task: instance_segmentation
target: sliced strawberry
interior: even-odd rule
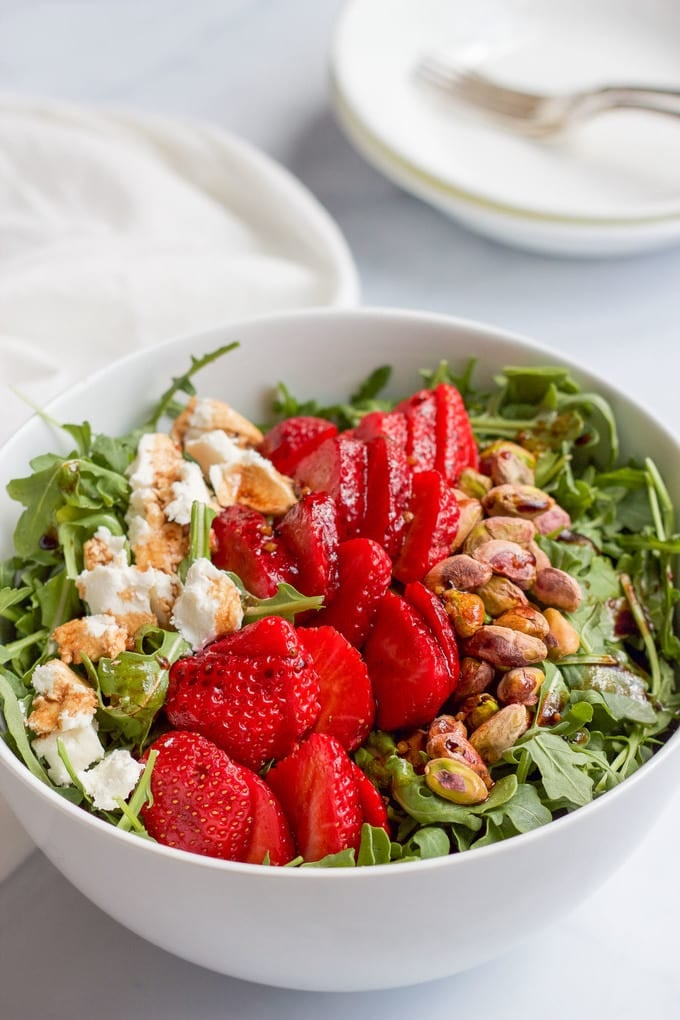
[[[359,787],[360,805],[364,822],[376,827],[383,828],[389,835],[389,825],[386,807],[381,794],[368,777],[354,762],[354,775]]]
[[[364,416],[354,430],[354,434],[357,438],[368,441],[376,436],[384,436],[392,440],[405,451],[408,439],[408,430],[406,418],[402,413],[397,411],[389,412],[374,411]]]
[[[255,658],[266,656],[296,658],[301,652],[297,631],[289,621],[279,616],[269,616],[244,626],[239,630],[208,645],[203,649],[204,653],[230,654],[237,656]]]
[[[389,591],[377,607],[372,628],[365,645],[363,653],[377,702],[377,724],[379,729],[388,730],[425,725],[432,721],[448,696],[453,684],[453,678],[444,654],[421,615],[399,595]]]
[[[313,492],[306,495],[287,512],[277,526],[277,532],[292,558],[297,564],[299,575],[298,588],[306,595],[325,595],[337,587],[338,516],[335,502],[331,496],[321,492]]]
[[[338,551],[338,588],[327,606],[316,615],[313,622],[318,626],[328,625],[334,627],[355,647],[361,648],[367,637],[375,609],[389,587],[392,573],[392,562],[382,546],[368,538],[358,538],[339,543]]]
[[[434,469],[437,452],[436,417],[437,412],[435,395],[432,390],[423,389],[398,405],[396,410],[404,414],[407,423],[408,435],[406,451],[415,472]]]
[[[401,546],[405,523],[404,514],[410,497],[412,472],[405,451],[393,441],[378,434],[366,442],[367,462],[366,514],[360,529],[362,536],[379,542],[391,557],[395,555]]]
[[[272,866],[283,866],[295,857],[295,848],[289,825],[279,802],[272,790],[258,775],[249,769],[242,767],[242,772],[250,790],[251,800],[251,822],[250,839],[242,860],[247,863],[262,864],[266,857]]]
[[[358,651],[333,627],[323,626],[316,628],[305,628],[298,630],[300,642],[311,658],[319,677],[321,710],[313,728],[315,732],[332,734],[349,752],[361,744],[371,730],[375,715],[375,700],[365,664]]]
[[[231,760],[225,752],[199,734],[172,730],[156,740],[141,761],[146,762],[150,749],[158,752],[151,778],[152,803],[147,803],[141,810],[141,816],[149,834],[161,844],[203,855],[237,861],[243,860],[251,838],[252,816],[250,788],[242,769]]]
[[[328,420],[310,416],[296,416],[279,423],[266,433],[259,447],[259,452],[270,460],[281,473],[292,477],[299,462],[327,439],[337,434],[338,430],[336,425]]]
[[[273,597],[280,582],[296,583],[297,568],[289,553],[277,539],[266,517],[258,511],[239,505],[234,505],[223,510],[213,521],[212,527],[215,543],[211,558],[217,567],[237,574],[248,591],[260,598]]]
[[[432,632],[446,658],[453,680],[457,684],[460,675],[459,654],[454,631],[450,619],[438,597],[420,582],[411,582],[405,586],[403,595],[407,602],[417,610]],[[449,693],[453,693],[453,685]]]
[[[367,455],[364,443],[349,435],[341,434],[324,442],[298,464],[294,476],[299,483],[314,491],[326,492],[335,500],[338,511],[338,529],[341,540],[355,536],[365,516],[366,469]]]
[[[456,497],[439,471],[422,471],[413,476],[411,497],[407,514],[412,518],[406,529],[403,545],[394,563],[393,571],[396,578],[403,582],[422,579],[431,567],[447,556],[457,532],[460,513]]]
[[[239,633],[233,636],[236,653],[230,652],[230,638],[221,639],[219,650],[205,651],[178,661],[171,667],[165,711],[173,726],[201,733],[224,750],[236,761],[257,771],[269,760],[280,758],[289,753],[303,734],[313,726],[319,713],[319,679],[309,657],[303,649],[291,624],[291,653],[284,656],[268,652],[271,626],[267,618],[247,626],[252,629],[250,636],[256,648],[258,635],[263,635],[261,652],[243,654],[243,639]]]
[[[435,387],[437,452],[435,466],[451,484],[456,482],[464,468],[475,466],[477,450],[466,408],[459,392],[453,385],[442,383]]]
[[[305,861],[317,861],[328,855],[349,848],[358,849],[363,819],[360,802],[359,785],[354,773],[354,764],[338,741],[328,734],[313,733],[289,755],[273,767],[266,776],[266,781],[278,798],[291,827],[298,851]]]

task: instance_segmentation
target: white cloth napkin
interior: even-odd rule
[[[313,199],[280,168],[247,145],[210,126],[127,116],[53,104],[0,99],[0,387],[1,391],[0,442],[31,412],[7,387],[14,386],[40,405],[76,378],[133,349],[175,335],[197,331],[247,315],[304,306],[354,302],[353,266],[338,232]]]

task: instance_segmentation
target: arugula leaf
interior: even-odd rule
[[[541,775],[542,783],[548,800],[554,804],[568,804],[581,807],[593,799],[593,780],[586,770],[592,767],[592,758],[566,741],[562,736],[546,731],[519,742],[518,748],[529,756]],[[504,759],[513,761],[512,757],[506,755]]]
[[[175,411],[174,400],[177,394],[181,392],[191,396],[195,395],[196,391],[192,381],[194,375],[202,369],[238,347],[237,341],[221,346],[215,350],[200,357],[191,356],[191,366],[182,376],[173,377],[172,382],[166,391],[162,394],[155,407],[143,426],[144,431],[151,431],[155,430],[160,420],[167,414],[171,414]]]
[[[249,622],[271,615],[276,615],[291,620],[299,613],[311,610],[319,610],[324,606],[324,596],[306,596],[301,593],[290,584],[282,582],[278,584],[276,594],[266,598],[258,598],[246,590],[240,578],[232,572],[225,571],[242,593],[242,602],[244,610],[244,621]]]

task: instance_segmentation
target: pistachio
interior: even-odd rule
[[[543,661],[548,656],[548,649],[542,640],[509,628],[495,625],[484,625],[465,642],[465,652],[489,662],[496,668],[504,670],[531,665]]]
[[[555,504],[552,508],[534,518],[534,523],[537,530],[540,534],[547,535],[558,533],[562,531],[571,529],[571,519],[569,513],[557,504]]]
[[[498,440],[482,451],[480,458],[480,469],[491,477],[493,484],[497,486],[505,483],[533,485],[534,481],[535,457],[521,446],[506,440]]]
[[[582,591],[577,581],[564,571],[553,567],[549,567],[538,571],[535,582],[532,588],[532,593],[538,601],[548,606],[571,612],[579,608],[582,600]]]
[[[523,484],[502,484],[491,489],[482,500],[483,506],[489,516],[511,516],[531,519],[550,509],[554,504],[554,499],[544,492],[532,486]]]
[[[529,725],[529,714],[527,708],[520,704],[509,704],[486,721],[471,734],[470,741],[486,763],[492,764],[499,760],[505,751],[512,747],[516,742],[526,731]]]
[[[456,804],[467,805],[482,803],[488,798],[488,791],[484,782],[469,766],[462,762],[448,758],[440,758],[429,761],[425,767],[425,781],[428,787],[437,795]]]
[[[536,568],[537,572],[551,566],[551,563],[549,558],[542,548],[534,541],[529,543],[528,547],[534,556],[536,563]]]
[[[536,581],[536,569],[534,556],[529,550],[514,542],[491,538],[489,541],[478,546],[473,553],[473,558],[490,566],[494,574],[499,574],[509,579],[519,587],[523,589],[530,589]]]
[[[568,655],[576,654],[580,646],[580,637],[577,630],[573,626],[557,609],[551,607],[546,609],[544,614],[549,625],[549,633],[546,637],[546,644],[548,648],[549,658],[554,661],[558,661]]]
[[[495,516],[488,518],[483,522],[490,538],[514,542],[523,546],[528,546],[536,536],[536,529],[532,521],[524,518],[516,517]]]
[[[427,735],[428,741],[441,734],[452,735],[460,739],[467,739],[467,730],[463,723],[454,716],[449,714],[445,714],[435,718],[430,725]]]
[[[482,521],[484,514],[481,502],[477,499],[470,498],[458,490],[454,490],[457,499],[460,514],[457,532],[451,546],[451,551],[454,552],[461,548],[473,528]]]
[[[466,554],[457,554],[441,561],[432,568],[424,578],[425,585],[432,591],[441,595],[447,588],[455,588],[461,591],[468,591],[479,587],[487,582],[493,575],[491,567]]]
[[[470,656],[465,656],[460,662],[460,675],[455,694],[456,698],[464,698],[471,694],[479,693],[487,689],[494,680],[495,672],[493,668],[489,663]]]
[[[510,670],[500,680],[497,689],[497,695],[500,702],[506,705],[516,703],[528,706],[537,704],[538,698],[538,692],[545,679],[545,673],[537,667],[523,667]]]
[[[486,522],[482,521],[473,528],[467,536],[462,548],[463,553],[467,555],[473,555],[476,548],[485,543],[490,541],[491,537],[486,527]]]
[[[549,631],[549,625],[543,613],[531,606],[519,606],[505,612],[495,619],[495,623],[499,626],[507,627],[538,638],[543,639]]]
[[[461,762],[469,767],[479,776],[489,788],[493,785],[487,768],[483,760],[467,738],[467,730],[462,722],[455,722],[458,729],[445,732],[430,734],[426,748],[426,754],[431,758],[448,758]],[[448,720],[452,717],[442,717]]]
[[[521,605],[528,605],[528,600],[522,589],[505,577],[498,575],[493,577],[476,591],[482,599],[487,613],[494,617],[499,615],[505,611]]]
[[[461,592],[454,589],[449,589],[443,594],[445,609],[450,618],[457,635],[462,638],[469,638],[483,626],[486,614],[484,604],[480,596],[467,592]]]
[[[492,487],[492,482],[490,478],[471,468],[465,468],[461,473],[458,479],[457,486],[466,496],[481,500]]]
[[[498,702],[494,696],[486,692],[469,695],[458,707],[457,715],[470,730],[474,730],[489,717],[499,710]]]

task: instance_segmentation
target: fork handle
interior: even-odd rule
[[[593,109],[641,109],[671,116],[680,117],[680,91],[671,89],[621,86],[609,86],[591,93],[593,101]]]

